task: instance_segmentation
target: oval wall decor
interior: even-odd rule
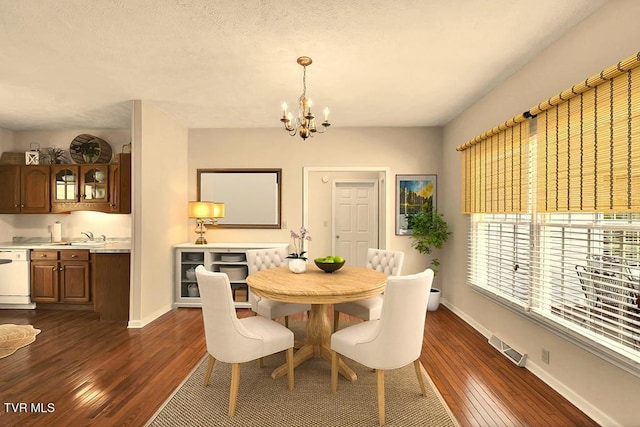
[[[112,148],[108,142],[95,136],[88,134],[81,134],[74,138],[70,145],[70,156],[75,163],[110,163],[112,156]]]

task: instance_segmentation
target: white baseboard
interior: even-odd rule
[[[129,320],[127,328],[142,328],[150,323],[173,309],[172,305],[169,305],[158,310],[150,315],[144,317],[144,319],[138,320]]]
[[[623,427],[621,425],[594,406],[590,402],[586,400],[552,376],[540,366],[528,359],[525,368],[560,394],[566,399],[586,414],[600,425],[611,427]]]

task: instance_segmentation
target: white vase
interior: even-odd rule
[[[288,264],[289,268],[291,272],[296,273],[302,273],[306,272],[307,264],[306,260],[299,258],[290,258]]]
[[[187,288],[188,296],[191,297],[200,297],[198,286],[198,285],[194,283],[190,283]]]

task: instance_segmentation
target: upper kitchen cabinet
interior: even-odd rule
[[[110,203],[109,208],[109,212],[114,213],[131,213],[131,153],[121,153],[116,155],[118,161],[109,165],[109,186],[110,190],[109,199]]]
[[[79,196],[78,186],[79,178],[79,165],[56,164],[51,166],[51,183],[52,187],[51,194],[51,204],[69,202],[79,202]]]
[[[52,212],[65,212],[81,210],[88,210],[112,213],[131,213],[131,160],[130,153],[121,153],[116,155],[116,161],[111,164],[75,164],[53,165],[51,172],[52,179],[51,188],[52,193],[51,208]]]
[[[0,181],[2,184],[0,187],[0,213],[7,214],[30,213],[47,213],[51,211],[50,196],[50,167],[47,165],[0,165]]]
[[[87,203],[106,203],[109,199],[109,190],[108,186],[109,166],[105,164],[75,165],[64,165],[60,164],[51,166],[52,186],[52,201],[53,211],[57,212],[60,206],[64,212],[65,207],[57,204],[76,203],[80,202]]]

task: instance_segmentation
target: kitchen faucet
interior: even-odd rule
[[[94,236],[92,232],[81,232],[81,234],[83,234],[91,241],[95,240],[94,239]]]

